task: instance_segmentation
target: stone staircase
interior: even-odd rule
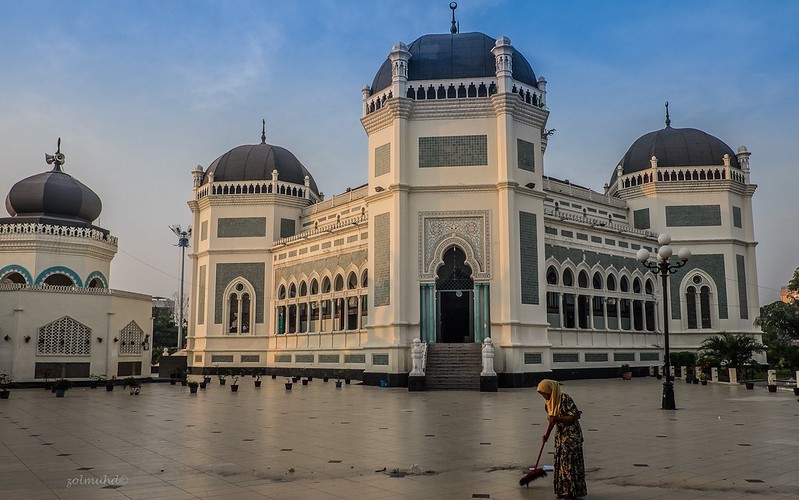
[[[436,343],[427,345],[427,359],[425,372],[426,378],[425,384],[427,389],[442,390],[480,390],[480,374],[482,370],[482,358],[481,345],[474,343],[457,344],[443,343]]]

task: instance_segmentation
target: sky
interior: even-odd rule
[[[367,141],[361,123],[361,87],[370,83],[395,42],[410,43],[423,34],[448,33],[451,16],[447,1],[236,1],[0,0],[0,197],[21,179],[50,169],[43,155],[55,151],[58,136],[67,159],[63,169],[95,191],[103,201],[103,212],[96,223],[119,237],[119,250],[111,266],[110,287],[171,298],[179,288],[180,251],[169,224],[191,224],[192,169],[199,164],[204,168],[233,147],[260,142],[262,117],[267,120],[267,142],[289,148],[310,171],[327,198],[366,181]],[[758,185],[754,198],[760,304],[774,301],[798,265],[799,232],[790,202],[798,192],[792,148],[797,142],[799,55],[799,1],[558,1],[461,0],[457,12],[461,32],[479,31],[494,37],[507,36],[531,64],[536,75],[547,78],[548,128],[555,128],[545,156],[543,173],[601,191],[619,160],[638,136],[663,127],[663,102],[669,100],[672,126],[698,128],[720,138],[734,149],[743,144],[751,151],[751,181]]]

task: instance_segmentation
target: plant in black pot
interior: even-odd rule
[[[206,385],[211,382],[211,377],[207,369],[204,369],[203,372],[203,380]],[[204,388],[206,387],[201,387]]]
[[[340,369],[334,371],[333,375],[336,379],[335,381],[335,385],[336,389],[340,389],[342,386],[342,380],[344,377],[344,371]]]
[[[628,364],[622,364],[620,368],[619,367],[619,372],[623,380],[631,380],[632,376],[632,369],[630,365]]]
[[[55,393],[56,397],[60,398],[65,396],[66,391],[70,389],[73,385],[72,381],[63,378],[56,381],[53,386]]]
[[[299,381],[301,374],[301,370],[297,368],[291,370],[291,374],[292,382],[296,383],[297,382]]]
[[[130,395],[139,395],[140,391],[140,383],[135,377],[131,376],[125,378],[122,383],[124,387],[128,387],[129,391],[130,391]]]
[[[106,391],[109,392],[113,391],[115,384],[116,380],[116,376],[112,376],[111,379],[107,379],[103,376],[105,383]]]
[[[0,399],[9,399],[10,395],[10,390],[11,384],[13,380],[8,374],[4,372],[0,372]]]
[[[101,375],[98,375],[90,374],[90,383],[89,387],[92,389],[96,389],[98,386],[101,380]]]
[[[199,386],[201,384],[195,381],[191,381],[187,383],[190,391],[190,394],[196,394]],[[203,385],[205,384],[203,381]]]
[[[292,389],[293,383],[293,379],[290,377],[286,377],[285,382],[285,389],[290,391]]]
[[[261,374],[258,372],[254,372],[252,376],[253,376],[254,380],[254,385],[256,388],[260,388],[261,386]]]
[[[232,383],[230,387],[232,393],[233,392],[237,392],[238,390],[238,381],[241,375],[237,374],[233,374],[231,378],[232,379]]]
[[[228,372],[219,371],[217,374],[220,386],[222,386],[226,385],[226,381],[228,374]]]

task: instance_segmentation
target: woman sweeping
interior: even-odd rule
[[[576,499],[587,495],[582,442],[583,438],[579,421],[581,413],[570,396],[561,392],[559,383],[553,380],[545,379],[540,382],[537,388],[538,393],[545,399],[549,423],[546,433],[541,438],[546,442],[553,427],[556,429],[554,447],[554,490],[558,499]]]

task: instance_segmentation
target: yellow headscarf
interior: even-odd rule
[[[548,379],[544,379],[537,385],[537,391],[547,394],[550,394],[550,398],[546,402],[547,413],[551,416],[555,416],[559,413],[561,402],[561,392],[559,383],[556,381]]]

